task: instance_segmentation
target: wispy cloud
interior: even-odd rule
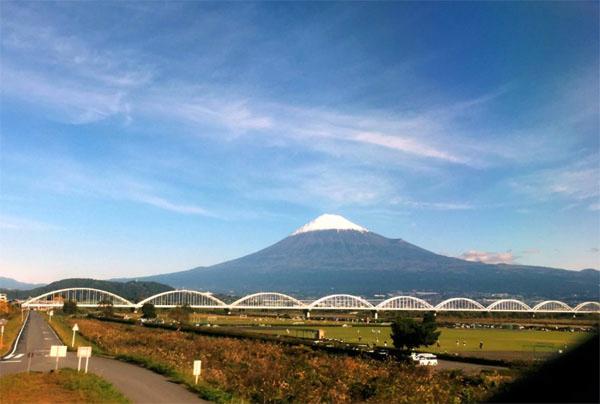
[[[3,38],[2,45],[7,56],[15,56],[27,58],[34,57],[37,66],[52,70],[58,67],[63,71],[68,71],[70,76],[74,76],[107,86],[125,88],[142,86],[148,84],[154,76],[153,68],[149,63],[139,61],[139,52],[133,53],[126,50],[119,50],[117,45],[109,50],[100,49],[84,42],[76,36],[59,33],[56,28],[40,20],[38,16],[23,9],[11,9],[11,17],[3,18]]]
[[[250,184],[242,185],[239,190],[248,198],[286,201],[304,205],[331,209],[351,205],[369,205],[376,204],[394,195],[396,191],[389,179],[366,170],[361,170],[353,167],[329,165],[313,165],[289,170],[269,176],[269,181],[262,185],[257,185],[254,181]],[[257,177],[256,182],[260,181]]]
[[[487,264],[513,264],[516,258],[511,251],[503,252],[488,252],[473,250],[465,252],[458,257],[459,258],[469,261],[486,263]]]
[[[427,145],[422,142],[412,139],[402,137],[370,132],[362,132],[353,136],[352,140],[380,146],[424,157],[428,157],[447,161],[455,163],[466,163],[465,159],[453,155]]]
[[[390,201],[392,205],[398,205],[416,209],[446,210],[471,210],[477,208],[474,204],[468,203],[439,202],[431,202],[417,201],[409,200],[405,198],[396,198]]]
[[[105,89],[95,86],[89,87],[81,83],[37,74],[20,69],[15,69],[4,62],[1,74],[3,84],[2,89],[2,95],[18,99],[23,102],[33,102],[44,108],[57,120],[75,124],[83,124],[102,120],[117,115],[122,115],[127,119],[131,107],[125,100],[125,93],[118,90]]]
[[[103,169],[101,174],[96,170],[65,157],[58,159],[38,154],[34,160],[24,156],[18,157],[13,156],[7,157],[13,167],[20,167],[22,172],[26,172],[30,170],[35,173],[29,184],[34,190],[58,194],[75,195],[81,197],[134,202],[174,213],[188,215],[195,215],[207,217],[220,217],[216,213],[198,204],[184,202],[185,197],[164,196],[181,194],[169,186],[154,179],[149,179],[131,172],[127,173],[122,169],[115,168],[109,169]],[[6,175],[5,180],[11,180],[11,175]],[[8,226],[13,222],[6,222]]]
[[[532,160],[530,155],[554,156],[571,136],[563,136],[553,125],[506,129],[496,121],[486,122],[485,110],[515,91],[516,85],[499,84],[478,94],[449,96],[415,109],[354,108],[332,103],[320,105],[267,96],[259,91],[249,91],[244,86],[226,85],[216,80],[185,76],[171,77],[164,73],[164,60],[151,58],[141,50],[106,42],[106,38],[71,36],[58,25],[48,23],[31,11],[24,20],[15,18],[3,25],[3,96],[34,104],[60,120],[75,124],[83,124],[117,118],[133,125],[151,126],[158,122],[169,128],[163,136],[170,136],[183,126],[198,139],[245,142],[324,154],[336,162],[315,175],[294,167],[285,167],[292,172],[283,184],[273,181],[273,189],[261,184],[246,193],[284,200],[306,201],[308,195],[331,204],[370,204],[381,203],[413,209],[449,210],[466,210],[476,208],[472,202],[410,197],[410,189],[402,188],[401,175],[379,171],[380,166],[444,173],[449,178],[452,170],[482,170],[495,164],[519,164]],[[511,189],[538,199],[541,195],[586,201],[599,194],[592,184],[598,173],[591,163],[586,167],[544,170],[514,179]],[[159,190],[147,194],[156,207],[182,213],[201,214],[203,206],[165,199]],[[589,210],[597,210],[598,203],[588,201]],[[227,59],[220,55],[217,61],[196,63],[223,63]],[[218,32],[219,24],[211,19],[213,32]],[[403,74],[415,68],[406,63]],[[569,94],[576,98],[580,92],[570,89]],[[229,53],[226,42],[219,52]],[[588,107],[585,117],[595,113]],[[345,162],[335,168],[338,158]]]
[[[25,231],[41,231],[56,230],[61,228],[55,225],[39,221],[21,217],[14,216],[0,215],[0,229],[6,230]]]
[[[300,142],[307,148],[316,147],[331,153],[340,153],[339,143],[354,143],[357,147],[372,146],[411,157],[455,164],[471,165],[473,160],[462,151],[455,139],[451,143],[441,135],[440,128],[449,129],[455,117],[468,112],[469,108],[489,102],[497,96],[496,92],[418,113],[398,114],[389,118],[383,111],[369,111],[347,114],[330,107],[316,108],[241,94],[206,82],[176,82],[160,76],[157,69],[147,62],[149,58],[138,51],[120,49],[102,50],[78,38],[61,33],[53,27],[46,24],[36,24],[36,16],[25,13],[24,17],[30,24],[8,22],[3,28],[5,57],[3,64],[3,91],[5,95],[43,106],[55,114],[57,118],[75,124],[89,123],[120,115],[129,123],[137,118],[171,120],[171,124],[180,125],[186,123],[199,129],[203,133],[209,132],[219,137],[257,131],[260,139],[273,139]],[[332,147],[325,147],[318,139],[332,141]],[[36,63],[29,63],[33,54]],[[31,66],[39,66],[38,70],[31,70]]]
[[[169,211],[182,214],[207,216],[212,217],[216,217],[215,214],[197,205],[189,205],[176,203],[161,197],[150,195],[134,194],[129,195],[131,200]]]
[[[526,194],[535,199],[542,200],[546,200],[554,198],[559,198],[572,201],[580,201],[589,200],[593,198],[597,199],[600,195],[600,188],[598,185],[598,179],[600,175],[600,170],[598,167],[598,156],[595,154],[587,158],[572,164],[559,168],[548,169],[540,170],[531,174],[512,180],[510,184],[513,189],[522,194]],[[590,205],[590,209],[594,210],[595,202]]]

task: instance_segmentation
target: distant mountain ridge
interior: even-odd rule
[[[3,293],[7,293],[9,299],[26,299],[30,297],[34,297],[51,291],[68,288],[77,287],[83,287],[94,288],[114,293],[132,302],[136,302],[152,295],[173,289],[173,287],[155,282],[149,281],[136,281],[120,282],[82,278],[70,278],[50,283],[41,287],[28,290],[4,290]]]
[[[5,277],[0,276],[0,289],[5,289],[24,290],[31,289],[45,285],[42,283],[35,284],[31,283],[21,282],[17,280],[11,278]]]
[[[278,291],[301,296],[315,296],[332,293],[350,293],[366,295],[397,292],[428,291],[444,294],[505,294],[532,297],[599,300],[600,272],[596,270],[577,271],[522,265],[494,265],[468,261],[436,254],[400,239],[391,239],[381,236],[336,215],[324,215],[300,228],[284,239],[258,252],[236,259],[208,267],[200,267],[185,271],[139,278],[168,284],[178,288],[192,288],[220,293],[240,294],[261,291]]]

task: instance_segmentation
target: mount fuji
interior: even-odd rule
[[[556,298],[599,299],[600,272],[596,270],[573,271],[551,268],[520,265],[495,265],[472,262],[433,253],[401,239],[386,238],[352,222],[341,216],[325,214],[301,227],[282,240],[256,253],[208,267],[200,267],[185,271],[139,278],[167,284],[179,288],[192,288],[221,293],[240,294],[261,291],[276,291],[309,297],[332,293],[347,293],[367,295],[403,292],[408,293],[417,291],[439,293],[443,295],[464,294],[506,294],[533,297]]]

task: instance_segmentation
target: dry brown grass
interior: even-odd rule
[[[335,403],[352,402],[399,402],[440,403],[481,401],[500,383],[508,379],[496,374],[470,377],[454,372],[438,372],[423,368],[416,368],[390,361],[384,362],[318,352],[306,347],[290,346],[260,341],[196,335],[190,333],[146,328],[137,326],[77,319],[82,334],[111,354],[145,358],[154,363],[163,364],[189,379],[193,360],[200,358],[203,362],[203,382],[240,398],[254,402],[295,402],[310,403],[331,402]]]
[[[11,348],[14,341],[20,330],[22,325],[21,316],[21,311],[11,306],[6,306],[7,311],[0,313],[0,318],[8,320],[8,322],[5,327],[4,333],[3,342],[2,346],[0,346],[0,356],[7,354]]]
[[[35,372],[27,374],[23,373],[0,377],[0,402],[4,404],[29,403],[44,404],[65,403],[125,403],[129,401],[117,391],[107,382],[97,376],[90,374],[85,375],[69,369],[64,369],[58,372],[42,373]]]

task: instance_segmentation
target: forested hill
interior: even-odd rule
[[[76,287],[86,287],[99,289],[111,292],[131,301],[136,302],[152,295],[173,289],[173,287],[156,282],[148,281],[140,281],[118,282],[81,278],[71,278],[54,282],[44,286],[28,290],[12,290],[2,289],[0,291],[7,294],[9,299],[24,299],[37,296],[50,291],[67,288]]]

